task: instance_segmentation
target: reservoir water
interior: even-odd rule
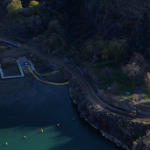
[[[6,84],[3,80],[0,84],[0,88],[2,89],[2,84],[4,88],[1,92],[1,100],[3,99],[0,106],[0,150],[123,150],[117,147],[116,145],[102,137],[98,130],[93,129],[89,124],[79,117],[79,112],[78,114],[77,108],[72,102],[69,95],[67,87],[63,86],[47,85],[34,80],[30,88],[25,88],[25,83],[23,83],[24,88],[20,89],[16,92],[14,92],[15,86],[10,89],[13,91],[8,93]],[[20,78],[15,80],[11,80],[8,82],[11,86],[11,82],[16,83],[20,83]],[[44,131],[42,134],[40,131],[42,127]],[[7,146],[5,146],[5,142],[9,142]],[[26,139],[23,139],[23,136],[26,136]],[[59,122],[60,126],[56,127]],[[76,118],[73,122],[72,118]]]

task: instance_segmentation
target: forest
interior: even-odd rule
[[[145,11],[140,19],[135,17],[128,17],[121,14],[115,5],[111,5],[111,3],[102,3],[95,1],[70,1],[66,0],[62,1],[28,1],[12,0],[8,4],[6,0],[1,2],[6,11],[6,16],[1,23],[2,29],[1,35],[8,36],[14,36],[18,41],[26,42],[33,37],[41,34],[47,37],[41,42],[42,46],[41,49],[42,53],[60,57],[66,57],[77,65],[82,67],[91,74],[93,78],[99,87],[107,91],[108,93],[121,96],[120,98],[124,97],[126,92],[130,92],[130,96],[125,97],[125,98],[129,97],[136,101],[134,90],[138,87],[145,84],[150,88],[149,62],[150,50],[149,44],[150,34],[150,24],[147,10]],[[148,101],[150,100],[146,92],[146,96]],[[111,91],[106,89],[111,86]]]

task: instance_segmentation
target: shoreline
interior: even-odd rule
[[[84,93],[77,80],[71,75],[72,76],[66,79],[68,79],[70,83],[68,88],[71,99],[75,105],[76,104],[78,106],[78,110],[81,118],[88,122],[88,124],[97,130],[107,139],[116,144],[116,146],[121,147],[127,150],[131,150],[133,146],[133,142],[137,140],[140,136],[143,137],[146,133],[146,131],[150,129],[150,124],[148,123],[143,123],[140,121],[127,117],[123,117],[123,116],[108,112],[106,110],[102,109],[97,109],[97,107],[90,103],[90,102]],[[65,71],[69,73],[70,74],[67,70]]]
[[[102,107],[97,103],[93,104],[88,99],[88,93],[83,91],[80,85],[76,79],[74,79],[78,77],[73,78],[75,72],[74,72],[73,64],[70,72],[70,70],[66,63],[63,59],[56,57],[49,57],[42,54],[37,51],[33,50],[32,53],[36,55],[41,59],[50,63],[50,64],[62,69],[62,78],[65,80],[70,81],[70,84],[67,86],[69,89],[70,96],[74,104],[78,105],[78,110],[80,114],[80,117],[86,120],[91,126],[100,131],[101,135],[113,142],[118,146],[120,146],[128,150],[132,148],[133,144],[133,141],[135,141],[140,137],[144,136],[145,135],[147,130],[150,130],[150,124],[141,121],[141,120],[137,121],[131,117],[126,116],[126,117],[121,116],[121,114],[115,113],[112,112]],[[123,103],[120,103],[120,101],[115,101],[109,97],[106,100],[105,97],[101,97],[97,96],[102,100],[102,103],[106,103],[109,106],[118,108],[123,109],[128,112],[132,111],[137,108],[131,107]],[[146,115],[144,111],[137,110],[137,113]],[[91,87],[92,88],[90,81],[87,81]],[[87,80],[85,76],[81,79],[85,78],[85,80]],[[81,71],[80,67],[79,69],[78,67],[79,71]],[[81,74],[85,74],[83,73],[81,72]]]
[[[98,125],[94,125],[96,124],[90,122],[90,120],[85,116],[81,114],[86,113],[86,110],[82,111],[80,108],[80,104],[74,99],[73,94],[71,91],[72,91],[72,87],[70,84],[69,89],[69,93],[72,100],[74,104],[76,104],[78,106],[78,110],[80,114],[80,117],[86,121],[87,121],[90,126],[97,130],[99,130],[99,131],[103,137],[104,136],[107,140],[108,139],[112,142],[116,144],[116,146],[120,147],[120,146],[125,149],[128,150],[129,150],[129,147],[125,144],[120,141],[112,135],[103,131],[103,130],[98,127]],[[71,79],[71,81],[75,79],[71,78],[70,81]]]

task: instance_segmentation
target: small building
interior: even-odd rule
[[[29,10],[29,8],[21,8],[20,10],[19,8],[19,13],[22,14],[27,14]]]

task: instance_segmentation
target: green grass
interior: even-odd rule
[[[148,102],[150,102],[150,94],[146,92],[142,94],[143,98]]]
[[[124,75],[123,76],[122,72],[119,67],[118,67],[114,64],[109,64],[103,65],[99,64],[96,66],[90,66],[90,70],[91,69],[98,75],[98,79],[100,87],[104,89],[104,90],[110,92],[107,89],[107,88],[112,86],[114,82],[117,83],[118,87],[114,94],[117,95],[121,96],[125,96],[125,93],[128,92],[131,94],[133,94],[133,93],[135,89],[132,88],[132,83],[130,79]],[[109,79],[109,80],[102,76],[101,73],[102,69],[106,67],[106,66],[112,68],[113,70],[113,72],[110,78]],[[131,95],[130,96],[126,96],[127,98],[131,98]],[[139,86],[143,84],[142,82],[141,84],[137,85]]]

